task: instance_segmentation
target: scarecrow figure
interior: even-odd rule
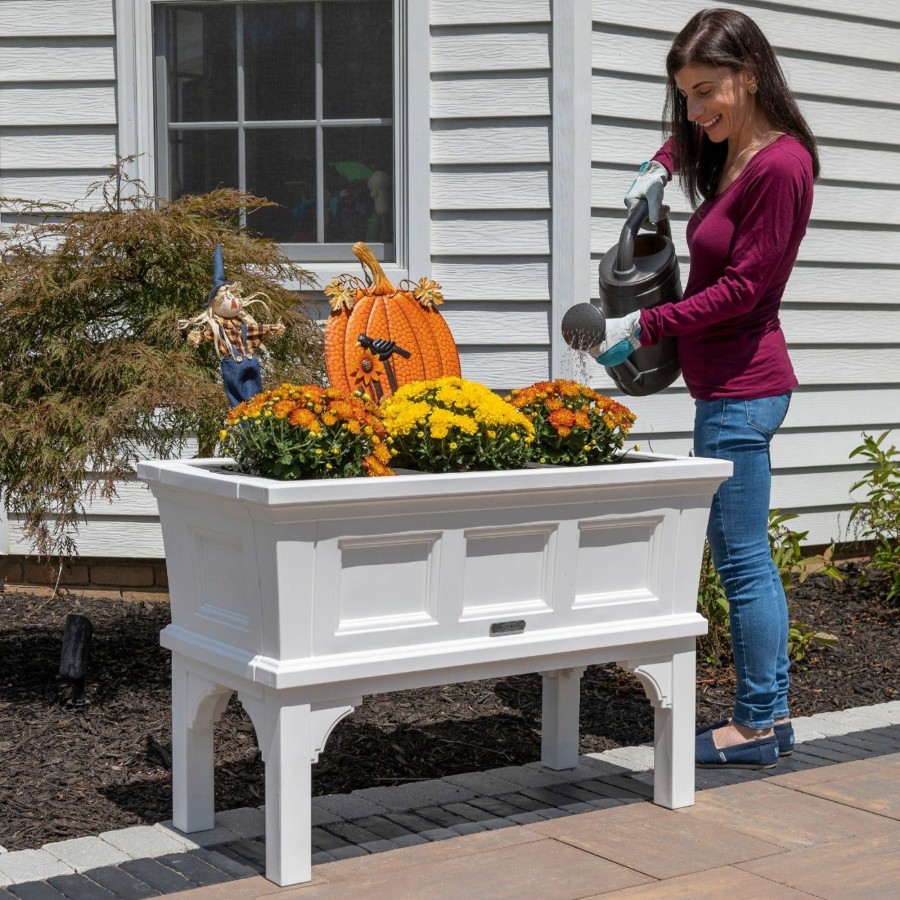
[[[264,302],[254,298],[265,295],[259,292],[246,298],[242,297],[242,286],[239,281],[229,282],[225,279],[221,244],[217,244],[213,256],[213,286],[208,295],[206,309],[193,319],[180,322],[181,327],[191,329],[187,336],[188,343],[195,347],[202,343],[212,342],[220,359],[220,367],[226,394],[232,407],[250,399],[262,390],[262,380],[259,360],[255,354],[259,348],[265,349],[261,339],[267,335],[282,335],[286,327],[281,323],[259,325],[245,308],[252,303],[260,303],[268,315],[269,311]]]

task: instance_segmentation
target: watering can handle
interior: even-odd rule
[[[620,236],[615,264],[613,270],[615,274],[624,275],[634,270],[634,242],[637,234],[649,214],[649,206],[646,199],[642,198],[630,208]],[[671,240],[671,230],[668,218],[664,216],[656,225],[657,233]]]
[[[626,359],[615,368],[622,368],[627,371],[632,384],[640,384],[642,381],[645,373],[640,370],[632,363],[630,359]]]

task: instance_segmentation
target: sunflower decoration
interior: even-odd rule
[[[351,382],[355,388],[363,390],[372,400],[379,401],[383,393],[383,387],[387,374],[385,368],[385,364],[380,355],[367,346],[358,346],[356,366],[350,373]]]

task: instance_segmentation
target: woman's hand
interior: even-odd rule
[[[656,225],[660,218],[665,218],[668,213],[668,207],[664,207],[662,202],[664,189],[669,179],[669,173],[662,164],[654,160],[642,163],[635,178],[627,192],[624,199],[625,205],[629,210],[642,199],[646,199],[648,204],[648,221]]]
[[[607,319],[604,340],[598,345],[589,349],[588,354],[594,357],[602,366],[611,367],[621,364],[640,346],[641,323],[639,310],[617,319]]]

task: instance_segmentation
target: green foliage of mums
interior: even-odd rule
[[[0,481],[7,511],[22,520],[26,537],[40,554],[67,555],[76,550],[74,534],[92,497],[114,498],[116,481],[131,476],[137,458],[177,456],[190,436],[198,435],[201,455],[211,455],[227,406],[213,346],[189,347],[179,323],[203,311],[212,282],[212,253],[217,242],[222,244],[227,278],[243,282],[245,296],[262,290],[273,317],[288,326],[284,336],[271,341],[261,358],[265,382],[319,383],[323,378],[321,329],[301,310],[299,294],[282,285],[312,286],[312,277],[287,259],[278,243],[254,236],[241,222],[237,211],[244,210],[252,228],[252,213],[270,202],[230,189],[164,203],[148,195],[141,184],[123,177],[120,165],[80,203],[69,206],[0,198],[5,217],[0,242]]]

